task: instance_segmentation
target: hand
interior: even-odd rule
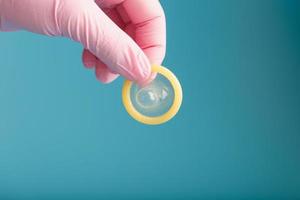
[[[153,78],[151,71],[151,64],[161,64],[164,58],[165,53],[166,33],[164,12],[158,0],[55,0],[0,0],[0,16],[1,18],[0,29],[4,31],[9,31],[19,29],[25,29],[32,32],[53,36],[62,36],[67,37],[79,42],[84,46],[83,56],[83,63],[88,68],[95,68],[97,78],[104,83],[108,83],[116,79],[119,74],[130,80],[134,81],[142,85]]]

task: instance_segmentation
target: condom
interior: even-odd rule
[[[136,120],[140,122],[145,124],[154,125],[161,124],[166,122],[175,116],[179,110],[182,102],[182,89],[180,84],[175,75],[171,71],[164,67],[155,65],[151,67],[153,72],[157,73],[156,78],[152,82],[145,86],[141,87],[131,81],[127,80],[124,83],[122,93],[122,98],[124,106],[128,113]]]

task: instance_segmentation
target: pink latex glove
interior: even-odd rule
[[[165,54],[166,33],[164,12],[158,0],[55,0],[0,0],[0,29],[3,31],[10,31],[20,29],[25,29],[32,32],[53,36],[65,36],[81,43],[85,49],[82,56],[84,65],[89,68],[95,68],[96,75],[98,79],[105,83],[113,81],[120,74],[126,78],[142,85],[149,81],[153,77],[150,64],[160,64],[164,58]]]

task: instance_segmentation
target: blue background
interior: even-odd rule
[[[63,38],[50,38],[25,32],[0,33],[0,199],[86,199],[90,198],[121,199],[161,199],[206,198],[210,199],[293,198],[300,198],[300,20],[300,1],[284,0],[245,1],[233,0],[196,0],[178,1],[166,0],[161,2],[166,12],[168,23],[168,50],[164,65],[169,67],[180,78],[184,91],[184,102],[178,115],[170,122],[160,126],[148,126],[137,123],[125,111],[121,102],[121,87],[124,79],[119,79],[111,85],[103,85],[96,81],[93,72],[84,69],[81,63],[81,45]]]

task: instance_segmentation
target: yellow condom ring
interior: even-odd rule
[[[150,125],[154,125],[161,124],[166,122],[175,116],[177,112],[178,112],[182,102],[182,89],[180,84],[176,77],[171,71],[164,67],[156,65],[152,65],[152,71],[157,73],[163,76],[170,81],[171,84],[174,91],[174,98],[173,103],[169,110],[165,113],[159,116],[154,117],[150,117],[142,114],[136,110],[132,103],[130,96],[130,92],[133,82],[128,80],[125,80],[122,91],[122,98],[124,106],[127,112],[136,120],[142,123]]]

